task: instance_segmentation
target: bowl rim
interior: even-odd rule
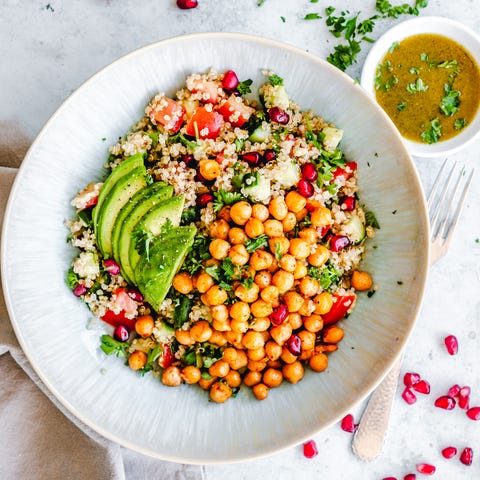
[[[394,41],[400,40],[423,33],[429,33],[441,35],[460,43],[457,39],[451,37],[449,33],[445,33],[445,28],[453,30],[458,37],[468,38],[477,44],[480,53],[480,36],[467,26],[455,20],[439,16],[422,16],[401,22],[386,31],[375,43],[369,52],[364,62],[360,79],[360,84],[375,101],[374,78],[376,67]],[[416,157],[433,158],[453,154],[463,149],[479,138],[480,132],[480,125],[476,125],[476,129],[466,130],[447,140],[432,144],[411,141],[401,136],[411,155]],[[476,55],[469,49],[462,45],[470,54],[480,69],[480,54]],[[480,120],[480,105],[474,118]]]
[[[113,433],[108,429],[100,426],[86,417],[62,395],[32,359],[24,340],[20,326],[15,317],[14,305],[11,298],[7,278],[2,283],[5,301],[11,323],[22,350],[33,369],[54,398],[65,410],[63,414],[71,415],[102,437],[142,454],[166,461],[199,465],[232,464],[262,458],[301,444],[336,423],[353,407],[365,399],[383,380],[402,355],[406,344],[412,333],[424,299],[429,269],[430,250],[429,246],[430,230],[427,207],[424,195],[420,195],[417,211],[424,229],[423,262],[419,262],[418,276],[419,280],[419,300],[411,316],[404,336],[396,345],[396,354],[383,364],[384,369],[371,384],[358,391],[356,401],[333,417],[322,426],[311,431],[308,435],[288,440],[282,445],[265,449],[255,454],[240,456],[233,459],[207,460],[190,459],[139,446]],[[94,73],[71,92],[63,101],[45,123],[33,141],[24,158],[12,186],[5,211],[0,246],[0,271],[7,271],[6,249],[7,239],[16,195],[25,172],[30,164],[37,145],[56,119],[75,98],[78,92],[117,64],[135,56],[167,44],[184,41],[213,38],[220,41],[223,39],[254,42],[258,44],[284,49],[316,63],[351,82],[352,86],[359,83],[323,59],[300,48],[289,44],[260,36],[233,32],[203,32],[175,36],[147,44],[119,57]],[[391,127],[391,134],[397,137],[399,146],[404,152],[412,182],[420,193],[423,189],[416,166],[398,131],[384,110],[359,86],[359,94],[363,96]]]

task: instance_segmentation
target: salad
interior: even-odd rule
[[[375,292],[371,276],[360,269],[365,242],[379,226],[372,212],[367,212],[357,197],[357,162],[346,158],[339,147],[343,132],[312,111],[303,111],[288,95],[283,79],[273,72],[264,72],[267,80],[258,91],[260,102],[251,99],[252,80],[240,81],[234,71],[213,72],[190,74],[173,99],[161,93],[154,96],[145,109],[145,115],[120,141],[109,149],[108,175],[103,183],[90,183],[71,200],[76,214],[68,223],[70,241],[78,250],[67,276],[68,285],[99,319],[112,326],[109,334],[101,335],[100,348],[106,353],[123,357],[131,370],[158,377],[164,385],[198,384],[214,402],[223,402],[236,395],[242,386],[250,387],[257,399],[262,400],[285,380],[294,384],[302,379],[306,368],[320,373],[328,367],[328,354],[337,350],[345,332],[337,323],[354,309],[358,291]]]

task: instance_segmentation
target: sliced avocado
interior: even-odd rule
[[[161,228],[168,219],[171,221],[173,226],[179,226],[184,204],[184,196],[176,196],[164,201],[153,208],[146,214],[136,226],[135,229],[144,230],[155,236],[160,235]],[[134,271],[141,257],[135,247],[135,242],[129,241],[128,260],[122,256],[122,267],[132,280],[135,280]]]
[[[132,210],[139,204],[151,196],[164,189],[168,185],[163,182],[156,182],[137,192],[121,210],[119,213],[115,222],[112,234],[112,247],[113,257],[118,264],[118,243],[123,223]],[[173,193],[173,189],[170,189],[171,193],[160,200],[162,200],[170,197]]]
[[[140,167],[144,164],[143,159],[143,154],[139,153],[127,158],[115,167],[105,181],[101,188],[96,206],[92,212],[92,218],[95,230],[95,235],[97,232],[97,223],[100,210],[104,201],[117,181],[122,177],[135,169]]]
[[[121,227],[121,232],[118,239],[118,262],[121,267],[124,278],[131,283],[134,283],[134,274],[129,261],[129,253],[131,245],[135,243],[132,241],[133,233],[139,224],[146,215],[152,210],[170,200],[173,193],[173,186],[168,186],[145,199],[133,209],[124,221]]]
[[[97,245],[105,258],[110,258],[112,255],[112,247],[111,240],[113,228],[117,217],[121,210],[133,196],[137,192],[146,186],[146,177],[145,179],[146,170],[143,165],[118,180],[104,201],[98,215],[97,240]]]
[[[172,283],[173,278],[183,263],[186,256],[192,245],[196,231],[196,226],[183,226],[163,229],[160,234],[153,240],[149,251],[149,255],[143,254],[135,268],[135,277],[137,281],[139,289],[146,299],[156,311],[158,311]]]

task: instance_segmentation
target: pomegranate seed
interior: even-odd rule
[[[351,196],[344,198],[341,203],[341,206],[344,211],[353,211],[355,208],[356,204],[356,200],[354,196]]]
[[[239,83],[239,80],[235,72],[231,70],[227,70],[229,71],[226,71],[222,80],[222,87],[226,90],[232,91],[236,89]]]
[[[473,407],[469,409],[468,409],[466,413],[469,418],[476,421],[480,420],[480,407]]]
[[[133,300],[140,303],[144,301],[144,297],[143,296],[138,290],[132,288],[128,290],[127,293]]]
[[[281,303],[277,308],[273,309],[272,315],[271,313],[270,316],[270,321],[275,325],[281,325],[287,318],[289,313],[286,304]]]
[[[430,392],[430,385],[427,381],[423,380],[418,381],[420,382],[413,384],[412,387],[416,392],[424,394],[429,394]]]
[[[292,355],[299,356],[301,353],[301,340],[299,336],[295,334],[292,334],[285,344],[287,348]]]
[[[214,198],[214,197],[212,194],[208,193],[203,193],[197,197],[197,201],[196,202],[198,206],[203,207],[207,206],[208,203],[213,202]]]
[[[431,475],[435,473],[436,469],[436,467],[430,464],[423,463],[421,464],[417,464],[416,468],[418,472],[423,474],[426,475]]]
[[[73,294],[78,297],[82,296],[83,294],[84,296],[87,291],[87,288],[82,284],[78,284],[73,290]]]
[[[421,378],[419,374],[417,373],[407,372],[404,376],[403,382],[404,381],[404,386],[410,387],[419,382]]]
[[[198,5],[198,1],[196,0],[177,0],[177,6],[181,9],[189,9],[196,8]]]
[[[435,400],[434,404],[436,407],[448,410],[452,410],[455,406],[456,402],[454,401],[456,400],[451,397],[447,396],[441,396]]]
[[[264,159],[266,163],[273,161],[276,157],[276,152],[272,149],[267,149],[264,153]]]
[[[128,340],[129,336],[129,332],[127,328],[123,325],[119,325],[115,327],[114,332],[114,337],[119,341],[124,342]]]
[[[404,476],[404,480],[416,480],[416,474],[412,473],[411,473],[409,474],[408,474]]]
[[[397,478],[395,477],[385,477],[381,480],[397,480]]]
[[[298,182],[297,187],[298,193],[300,193],[303,197],[308,198],[312,196],[314,192],[314,188],[312,184],[308,181],[304,179],[302,179]]]
[[[456,355],[458,352],[458,342],[457,338],[453,335],[448,335],[450,336],[445,337],[444,342],[447,350],[450,355]]]
[[[337,235],[333,235],[330,239],[330,247],[331,251],[336,252],[340,251],[349,246],[350,245],[350,241],[348,237],[347,236]]]
[[[464,409],[468,409],[469,407],[469,399],[471,391],[470,387],[466,386],[464,386],[459,390],[458,399],[458,404],[460,408]]]
[[[452,446],[451,446],[444,448],[441,452],[443,457],[447,459],[450,459],[454,457],[457,453],[457,448]]]
[[[283,110],[278,107],[273,106],[275,107],[270,108],[268,112],[271,120],[272,121],[279,124],[284,125],[288,124],[288,123],[290,119],[289,115]]]
[[[314,164],[310,162],[303,165],[302,164],[301,170],[302,174],[302,178],[308,181],[313,182],[318,179],[318,173],[316,168]]]
[[[467,447],[462,451],[462,452],[460,456],[460,461],[465,465],[469,466],[472,464],[473,460],[473,451],[471,448]]]
[[[341,421],[341,429],[347,432],[352,433],[357,429],[358,425],[354,423],[354,418],[352,414],[347,414]]]
[[[118,275],[120,272],[120,266],[113,260],[106,260],[102,262],[105,269],[109,274],[114,275]]]
[[[314,440],[309,440],[303,444],[303,453],[306,458],[311,458],[315,457],[318,453],[318,450],[316,444]]]
[[[458,397],[458,395],[460,391],[461,387],[460,386],[456,384],[451,387],[448,392],[448,396],[452,397],[453,398]]]
[[[196,168],[197,164],[193,155],[191,154],[184,154],[181,159],[185,164],[188,168]]]
[[[257,151],[252,151],[241,155],[241,159],[243,160],[251,165],[255,165],[259,163],[260,159],[260,155]]]
[[[404,399],[407,404],[411,405],[417,401],[415,394],[409,389],[411,388],[406,387],[403,392],[402,394],[402,398]]]

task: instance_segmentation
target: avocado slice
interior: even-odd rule
[[[184,196],[175,196],[157,205],[148,212],[137,224],[134,230],[144,230],[155,236],[159,235],[164,224],[169,219],[174,227],[179,225],[184,204]],[[131,278],[135,280],[134,271],[140,259],[140,255],[136,250],[134,241],[130,241],[128,248],[128,261],[123,257],[122,267]]]
[[[103,203],[113,187],[120,178],[137,168],[141,167],[144,163],[142,153],[138,153],[127,158],[116,166],[112,171],[105,181],[100,191],[97,204],[92,212],[92,218],[96,235],[97,232],[97,227],[98,217]]]
[[[174,199],[170,198],[173,193],[173,187],[168,186],[143,201],[128,215],[123,224],[118,244],[118,261],[122,270],[122,274],[127,281],[134,284],[134,272],[129,260],[130,256],[130,250],[135,248],[135,242],[133,237],[137,227],[144,228],[148,231],[142,224],[143,219],[153,210],[166,204]],[[168,208],[164,213],[161,219],[162,225],[168,217]],[[150,232],[158,235],[158,233]]]
[[[104,201],[98,215],[97,232],[97,244],[105,259],[112,257],[112,246],[111,241],[112,233],[115,221],[120,211],[127,203],[134,194],[146,186],[146,177],[145,179],[146,170],[143,165],[137,168],[117,181]]]
[[[187,254],[192,246],[196,232],[196,227],[192,225],[190,226],[174,227],[164,228],[157,237],[153,240],[149,251],[149,255],[143,254],[135,268],[135,277],[137,281],[139,289],[146,299],[156,311],[158,311],[172,283],[173,278],[182,265]]]

